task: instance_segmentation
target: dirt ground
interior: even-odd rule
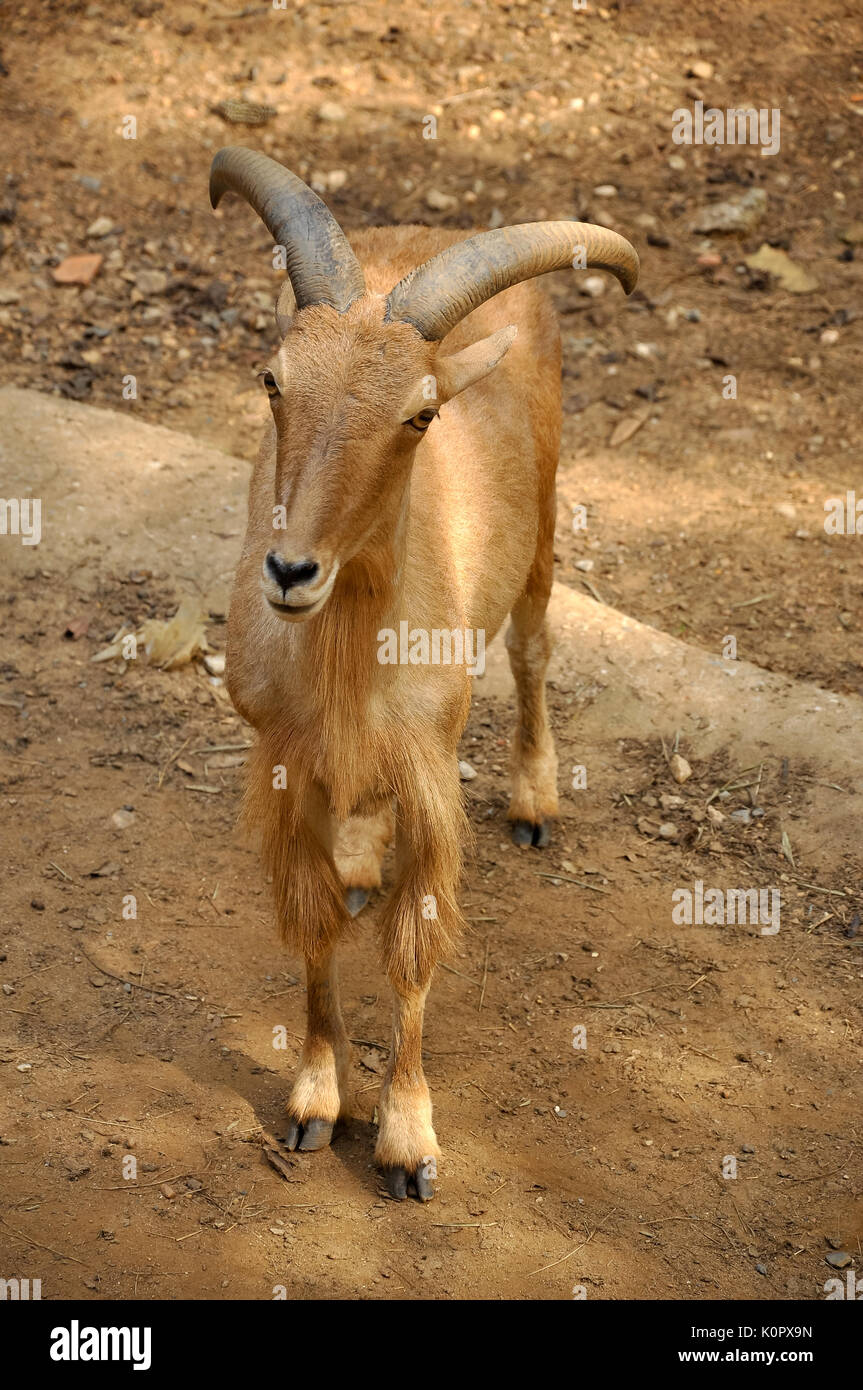
[[[860,1090],[861,732],[849,725],[845,766],[820,747],[786,756],[776,718],[724,743],[697,710],[680,743],[694,776],[678,787],[665,761],[680,726],[661,711],[621,738],[601,668],[579,682],[577,652],[554,674],[550,704],[562,764],[562,818],[545,857],[509,845],[504,822],[513,702],[504,685],[480,687],[462,750],[479,775],[466,785],[476,837],[463,886],[471,932],[454,969],[439,971],[427,1017],[426,1064],[444,1156],[438,1197],[428,1209],[384,1199],[371,1164],[375,1094],[388,1052],[389,1000],[375,960],[372,905],[344,959],[346,1016],[356,1047],[354,1120],[328,1153],[295,1157],[285,1179],[262,1156],[261,1133],[276,1132],[303,1028],[304,984],[279,947],[255,854],[235,830],[246,729],[200,664],[173,672],[89,664],[122,623],[167,616],[196,583],[188,541],[213,556],[207,596],[211,645],[223,648],[227,583],[242,524],[242,467],[215,451],[251,459],[266,407],[251,373],[273,344],[271,243],[248,209],[231,200],[214,216],[205,195],[209,158],[222,143],[256,144],[317,185],[344,226],[412,221],[469,228],[560,216],[605,222],[631,237],[643,259],[640,286],[627,302],[611,282],[596,299],[563,274],[547,282],[563,325],[565,422],[559,486],[558,580],[720,660],[729,634],[745,661],[855,701],[863,695],[863,538],[824,532],[824,500],[863,487],[860,458],[863,22],[852,3],[592,6],[528,3],[160,5],[9,6],[0,51],[6,181],[0,190],[0,382],[68,400],[70,413],[23,480],[67,518],[65,537],[15,554],[0,627],[0,793],[3,871],[0,928],[0,1276],[42,1277],[43,1297],[268,1298],[283,1284],[291,1298],[570,1298],[576,1285],[591,1298],[822,1298],[829,1254],[861,1266]],[[780,933],[671,923],[668,891],[699,878],[728,885],[782,882],[789,906]],[[781,110],[781,150],[673,144],[670,113],[697,101]],[[89,421],[75,401],[180,432],[214,448],[201,454],[162,433],[88,467]],[[764,220],[742,237],[693,232],[702,208],[758,188],[767,193]],[[765,242],[786,252],[818,285],[798,295],[744,261]],[[104,256],[89,288],[55,285],[51,270],[82,251]],[[276,108],[264,127],[231,125],[212,108],[228,98]],[[566,792],[572,763],[598,769],[588,792]],[[669,816],[679,828],[666,843],[637,822]],[[572,1048],[572,1027],[588,1022],[587,1051]],[[137,919],[119,914],[125,892],[139,895]],[[0,493],[15,462],[14,441],[3,453]],[[728,818],[708,832],[709,797]],[[275,1025],[287,1028],[287,1049],[273,1051]]]

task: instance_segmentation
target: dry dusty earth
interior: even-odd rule
[[[863,485],[860,463],[862,21],[852,3],[613,7],[513,4],[162,5],[10,5],[1,42],[5,181],[0,193],[0,381],[0,423],[0,494],[44,499],[42,545],[0,536],[4,580],[0,629],[0,1016],[0,1274],[43,1278],[43,1297],[266,1298],[282,1283],[292,1298],[569,1298],[577,1284],[592,1298],[823,1298],[827,1255],[861,1265],[860,1034],[863,536],[825,534],[824,500]],[[319,184],[344,225],[413,220],[460,227],[561,216],[601,220],[633,237],[643,261],[641,286],[627,303],[611,284],[595,299],[564,276],[550,279],[566,342],[553,713],[561,757],[562,822],[547,854],[515,849],[505,837],[506,761],[514,707],[498,655],[478,692],[462,752],[479,773],[466,787],[476,834],[463,889],[472,930],[453,969],[439,971],[428,1015],[426,1064],[444,1156],[438,1199],[427,1209],[382,1198],[371,1163],[375,1092],[386,1057],[390,1005],[375,961],[373,904],[344,960],[347,1017],[356,1045],[354,1120],[329,1153],[294,1158],[287,1179],[265,1162],[260,1134],[276,1131],[303,1028],[304,985],[279,947],[254,852],[235,832],[245,728],[200,664],[172,672],[89,660],[123,624],[170,616],[183,595],[200,597],[218,650],[242,519],[246,466],[264,410],[250,373],[272,345],[270,244],[246,208],[208,212],[205,174],[213,150],[230,141],[259,145]],[[781,151],[673,145],[670,112],[696,100],[781,109]],[[719,887],[779,887],[782,930],[674,924],[670,893],[699,879]],[[693,232],[700,208],[756,188],[767,193],[762,223],[738,239]],[[764,241],[787,252],[817,283],[799,295],[744,262]],[[230,126],[211,108],[228,97],[268,103],[277,113],[264,128]],[[57,286],[51,272],[67,255],[96,251],[104,261],[88,289]],[[676,742],[694,774],[680,787],[666,763]],[[569,788],[573,765],[587,767],[587,789]],[[722,659],[726,637],[736,637],[740,662]],[[437,140],[422,139],[426,115],[437,115]],[[571,507],[583,505],[588,527],[574,532]]]

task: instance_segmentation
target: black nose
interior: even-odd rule
[[[277,552],[271,550],[266,557],[265,565],[267,573],[274,579],[284,594],[292,587],[312,582],[318,574],[319,566],[316,562],[305,560],[291,563],[285,560],[283,556]]]

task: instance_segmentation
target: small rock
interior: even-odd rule
[[[606,289],[606,282],[601,276],[589,275],[579,282],[579,288],[582,293],[590,297],[597,298],[604,294]]]
[[[106,236],[115,228],[112,219],[103,215],[94,220],[88,227],[86,233],[88,237],[100,238]]]
[[[19,292],[9,287],[0,287],[0,305],[10,305],[19,303],[21,297]]]
[[[93,253],[72,256],[66,258],[50,272],[56,284],[77,285],[88,286],[98,273],[103,261],[102,255]]]
[[[852,1258],[850,1254],[844,1251],[831,1251],[825,1257],[827,1263],[832,1267],[838,1269],[844,1269],[852,1263]]]
[[[346,112],[344,108],[336,102],[325,102],[319,107],[317,112],[318,118],[322,121],[334,123],[343,121],[346,117]]]
[[[617,187],[611,184],[602,184],[593,189],[594,196],[601,198],[612,198],[617,196],[618,192]]]
[[[110,818],[111,824],[117,829],[122,830],[127,828],[133,824],[135,820],[135,813],[124,807],[119,809],[112,814]]]
[[[838,342],[840,336],[838,330],[834,328],[828,328],[823,331],[819,337],[819,341],[822,345],[831,346]]]
[[[589,573],[594,569],[595,562],[591,559],[583,559],[575,562],[575,567],[578,571]]]
[[[709,205],[698,210],[692,225],[692,230],[704,233],[721,233],[750,232],[764,217],[767,207],[767,194],[762,188],[755,187],[739,198]]]
[[[756,1263],[755,1268],[756,1272],[763,1276],[767,1276],[768,1272],[767,1267],[762,1263]]]
[[[462,781],[466,781],[473,780],[477,775],[476,771],[467,761],[459,760],[458,765],[459,774]]]
[[[168,285],[168,277],[164,272],[159,270],[143,269],[135,274],[135,288],[146,297],[164,293]]]
[[[707,817],[712,827],[718,829],[724,822],[726,818],[724,814],[716,807],[711,804],[707,808]]]
[[[669,768],[674,779],[678,784],[682,784],[686,782],[692,774],[692,770],[688,761],[679,754],[675,752],[671,757],[669,761]]]
[[[430,188],[427,192],[425,198],[426,205],[431,209],[435,211],[444,211],[452,209],[458,206],[458,199],[450,195],[446,194],[435,188]]]
[[[657,835],[659,828],[658,824],[646,817],[641,816],[637,820],[636,825],[640,833],[647,835]]]
[[[731,819],[748,826],[751,822],[751,812],[749,808],[739,808],[731,813]]]
[[[676,838],[678,834],[678,828],[674,822],[665,822],[660,825],[659,830],[659,837],[666,840],[672,840]]]
[[[714,69],[712,64],[706,60],[701,59],[693,62],[688,70],[687,75],[703,80],[709,80],[714,75]]]
[[[781,502],[776,505],[777,513],[790,520],[796,519],[797,514],[796,508],[793,503],[787,502]]]
[[[203,659],[205,667],[211,676],[220,676],[224,675],[226,661],[224,652],[206,654]]]
[[[659,799],[662,810],[666,812],[682,808],[685,804],[684,799],[679,796],[662,793]]]

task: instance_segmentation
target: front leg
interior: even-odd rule
[[[422,1030],[425,1003],[434,966],[444,956],[450,954],[464,924],[457,901],[461,864],[461,845],[468,834],[454,754],[434,765],[417,768],[416,779],[399,802],[396,839],[397,883],[383,921],[383,959],[394,997],[392,1052],[380,1096],[376,1159],[384,1173],[390,1195],[402,1201],[411,1189],[423,1203],[432,1199],[440,1151],[432,1122],[432,1104],[422,1065]]]
[[[336,947],[350,920],[333,859],[333,826],[325,799],[315,786],[298,789],[295,778],[287,778],[287,786],[276,789],[272,782],[273,749],[256,749],[247,796],[253,822],[261,826],[263,858],[271,873],[281,933],[286,944],[305,958],[307,977],[307,1032],[288,1106],[287,1148],[306,1150],[322,1149],[330,1142],[335,1122],[346,1110],[350,1047],[341,1013],[336,966]]]
[[[307,957],[307,1029],[298,1071],[288,1104],[288,1128],[285,1140],[286,1148],[312,1151],[325,1148],[330,1142],[336,1121],[346,1110],[350,1046],[340,1008],[335,950],[331,949],[317,959]]]

